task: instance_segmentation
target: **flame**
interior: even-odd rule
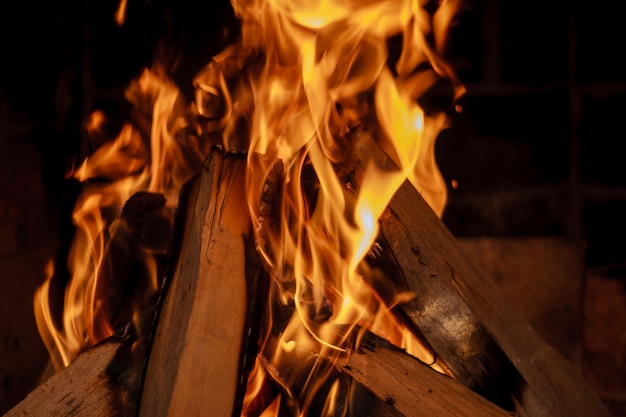
[[[159,287],[157,260],[159,249],[139,242],[135,253],[129,245],[132,235],[129,225],[121,217],[122,210],[131,197],[142,191],[162,194],[165,198],[165,210],[172,211],[177,202],[179,189],[197,170],[206,153],[188,134],[183,141],[181,133],[188,124],[184,116],[188,112],[179,96],[179,90],[156,64],[152,69],[147,69],[127,87],[126,98],[135,108],[135,121],[124,125],[114,140],[108,140],[102,130],[107,118],[102,111],[95,111],[85,126],[97,150],[72,173],[72,177],[85,185],[74,207],[73,219],[76,229],[68,259],[68,267],[71,277],[65,291],[62,317],[60,321],[54,318],[49,301],[54,267],[50,266],[46,281],[35,294],[35,312],[38,329],[50,353],[51,359],[57,370],[66,366],[83,350],[114,334],[117,326],[124,326],[138,321],[137,317],[157,292]],[[121,282],[113,263],[123,261],[124,256],[140,263],[140,283]],[[130,307],[123,305],[124,294],[116,294],[116,289],[121,286],[120,291],[132,291],[123,287],[132,284],[138,289]],[[122,297],[117,306],[112,306],[115,297]],[[115,250],[125,255],[116,257]]]
[[[114,15],[114,19],[116,23],[119,27],[123,27],[126,17],[127,4],[127,0],[120,0],[120,2],[116,11]]]
[[[451,82],[457,99],[464,90],[428,40],[433,31],[431,17],[417,0],[232,0],[233,9],[241,22],[241,41],[220,52],[193,81],[197,93],[190,109],[186,109],[175,86],[158,66],[143,73],[127,90],[127,98],[135,107],[136,121],[123,127],[115,140],[102,142],[92,156],[73,172],[73,177],[86,185],[73,213],[77,231],[68,262],[72,277],[65,293],[62,323],[58,326],[48,302],[52,273],[36,295],[36,322],[56,365],[67,365],[78,352],[114,333],[121,319],[111,314],[103,280],[114,235],[128,232],[121,215],[125,202],[141,190],[165,195],[168,209],[174,208],[180,187],[188,180],[207,152],[203,143],[218,142],[227,150],[247,152],[247,200],[254,229],[257,248],[274,280],[263,340],[250,377],[241,415],[245,416],[306,415],[319,392],[326,390],[323,415],[334,415],[341,389],[338,381],[327,384],[337,365],[353,351],[368,330],[410,353],[439,372],[449,373],[426,345],[393,312],[413,296],[390,289],[384,273],[370,265],[368,258],[379,234],[379,219],[397,190],[408,179],[440,216],[446,203],[446,188],[434,158],[434,142],[448,120],[442,110],[424,108],[418,103],[421,96],[443,78]],[[143,250],[138,256],[146,272],[145,284],[127,321],[136,322],[139,310],[160,287],[155,253]],[[95,141],[106,118],[97,111],[87,127]],[[401,39],[401,54],[393,59],[388,45],[391,39]],[[122,25],[127,1],[121,0],[116,20]],[[355,131],[362,128],[372,143],[360,143]],[[184,116],[189,111],[195,118],[195,131]],[[385,286],[385,296],[374,290]],[[437,17],[445,22],[449,12]]]
[[[204,129],[220,137],[225,149],[248,151],[247,196],[258,248],[279,290],[275,301],[294,310],[283,330],[266,335],[255,369],[260,369],[249,382],[249,391],[259,395],[267,377],[279,384],[284,395],[279,403],[299,415],[305,415],[313,398],[332,371],[332,365],[353,350],[353,336],[368,330],[385,338],[441,372],[447,372],[427,347],[394,316],[393,307],[407,301],[407,293],[383,300],[373,288],[373,281],[385,281],[382,272],[368,267],[367,256],[378,235],[378,220],[399,187],[408,179],[440,216],[446,203],[446,187],[434,158],[434,142],[448,120],[444,112],[423,108],[417,103],[422,94],[441,79],[449,79],[457,99],[464,89],[426,39],[431,24],[430,17],[416,0],[269,0],[232,0],[233,7],[242,24],[242,41],[219,54],[196,79],[196,111],[206,122]],[[349,137],[356,127],[364,126],[382,152],[362,151],[357,175],[350,182],[338,172],[354,149]],[[399,35],[402,39],[402,51],[396,63],[389,61],[388,40]],[[258,415],[261,402],[253,395],[247,396],[242,415]],[[277,319],[271,312],[268,321]]]

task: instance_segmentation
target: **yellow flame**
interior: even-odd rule
[[[383,272],[370,268],[367,257],[379,233],[379,218],[400,186],[408,179],[440,216],[445,205],[447,191],[434,157],[434,144],[447,119],[442,112],[423,110],[416,100],[442,77],[452,80],[457,98],[463,90],[448,67],[437,55],[425,36],[432,30],[428,14],[416,0],[232,0],[233,9],[241,21],[242,41],[223,50],[193,81],[197,93],[192,109],[198,121],[198,133],[219,139],[227,151],[248,151],[247,198],[258,248],[280,292],[276,299],[294,311],[278,334],[266,334],[250,380],[241,415],[278,416],[284,403],[300,415],[306,415],[313,398],[340,358],[348,356],[364,331],[370,330],[444,373],[432,352],[394,316],[394,307],[406,302],[412,295],[394,292],[384,299],[374,290],[373,281],[385,281]],[[103,144],[74,172],[74,178],[87,183],[74,212],[77,233],[68,262],[72,275],[66,294],[62,328],[58,330],[47,303],[50,280],[37,293],[37,322],[48,349],[57,352],[58,363],[67,364],[81,350],[115,331],[104,313],[107,301],[100,292],[100,274],[113,232],[123,227],[117,222],[124,203],[138,190],[165,194],[169,208],[174,207],[180,187],[195,172],[189,158],[201,161],[206,151],[194,134],[180,134],[188,127],[178,89],[158,67],[146,71],[127,89],[127,99],[134,105],[139,122],[126,125],[115,140]],[[374,140],[370,148],[359,150],[351,135],[361,125]],[[145,270],[150,270],[147,287],[153,293],[158,286],[154,258],[144,253]],[[391,37],[401,37],[401,52],[397,62],[390,62],[388,43]],[[357,153],[359,164],[349,176],[338,169]],[[332,414],[338,389],[336,385],[327,399],[324,413]],[[88,128],[94,133],[102,123],[101,114],[95,114]],[[121,0],[116,19],[122,25],[127,1]],[[281,394],[267,388],[269,379],[280,386]]]
[[[351,337],[356,329],[372,330],[444,373],[430,350],[395,318],[393,306],[407,301],[407,294],[397,294],[393,300],[383,301],[371,285],[375,273],[367,265],[367,256],[378,235],[378,220],[399,187],[408,179],[440,216],[446,203],[446,189],[434,157],[434,142],[447,120],[443,112],[422,110],[416,100],[442,77],[450,79],[457,98],[463,91],[448,66],[439,58],[426,38],[432,31],[430,16],[416,0],[232,0],[233,7],[242,24],[241,43],[225,49],[196,80],[198,113],[209,119],[205,127],[221,135],[225,149],[248,150],[247,196],[258,248],[281,291],[280,302],[293,305],[294,314],[276,341],[267,337],[261,353],[268,361],[271,376],[297,404],[298,413],[304,413],[329,366],[351,350]],[[345,143],[356,126],[364,126],[382,152],[370,151],[359,153],[360,165],[358,177],[349,181],[337,172],[355,144]],[[388,40],[396,36],[402,37],[402,49],[398,61],[389,65]],[[213,103],[224,103],[224,111],[217,112]]]
[[[137,125],[125,124],[114,140],[105,141],[99,130],[106,118],[103,112],[95,111],[86,127],[96,143],[103,142],[96,150],[73,174],[74,178],[85,184],[75,206],[73,217],[76,230],[68,258],[68,269],[71,276],[65,292],[62,320],[53,319],[48,300],[52,274],[37,292],[35,306],[38,327],[57,369],[69,364],[77,354],[114,333],[114,324],[108,312],[110,281],[116,277],[106,277],[107,262],[116,262],[116,259],[108,259],[112,236],[125,231],[118,220],[125,203],[137,192],[144,191],[164,194],[170,210],[177,204],[179,188],[196,172],[207,151],[189,138],[185,141],[177,133],[186,127],[185,106],[181,106],[178,88],[156,67],[145,71],[126,90],[127,99],[135,106]],[[142,265],[146,278],[142,286],[148,294],[137,294],[136,309],[144,308],[141,302],[157,292],[159,279],[153,253],[139,253],[133,255]],[[137,322],[138,310],[127,319]]]
[[[120,0],[120,2],[114,16],[114,19],[116,23],[119,27],[123,27],[126,18],[127,0]]]

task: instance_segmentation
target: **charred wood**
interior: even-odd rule
[[[133,342],[130,338],[123,340],[117,337],[112,337],[81,353],[70,365],[48,379],[30,393],[27,397],[6,413],[3,417],[33,416],[114,417],[134,417],[136,410],[136,402],[141,373],[141,363],[137,362],[132,351]]]
[[[598,397],[574,366],[543,340],[537,334],[505,297],[492,279],[475,270],[465,258],[455,238],[411,185],[407,181],[392,199],[385,216],[381,220],[381,233],[389,243],[393,254],[401,267],[407,287],[417,294],[415,301],[403,308],[419,329],[427,329],[421,324],[425,320],[445,330],[455,338],[466,337],[470,353],[480,359],[480,352],[472,350],[483,346],[484,369],[493,370],[492,364],[501,364],[496,373],[512,395],[514,403],[530,416],[610,416]],[[462,321],[477,326],[475,331],[466,331],[464,325],[457,335],[453,331],[460,316],[455,309],[467,312],[468,318]],[[437,295],[442,292],[453,296],[456,301],[446,307],[442,315],[439,303],[449,303],[448,297]],[[460,359],[468,352],[463,343],[457,343]],[[440,351],[440,344],[433,343],[435,350],[447,359]]]
[[[382,411],[390,415],[415,416],[454,416],[459,417],[486,416],[511,416],[507,412],[452,378],[437,372],[400,350],[380,340],[376,340],[351,355],[346,364],[342,368],[342,372],[354,381],[353,394],[355,398],[350,407],[354,416],[371,416],[372,407],[383,410],[391,408],[395,411]]]

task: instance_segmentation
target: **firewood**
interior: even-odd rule
[[[136,361],[131,351],[132,339],[123,340],[114,336],[83,352],[70,365],[48,379],[31,392],[27,397],[6,413],[3,417],[34,416],[118,417],[130,417],[135,415],[136,407],[136,392],[139,386],[142,362]]]
[[[307,405],[298,401],[299,408],[291,401],[281,398],[281,415],[336,416],[367,417],[431,417],[448,416],[463,417],[486,416],[511,416],[509,412],[494,404],[451,377],[438,372],[389,342],[367,331],[352,351],[338,358],[325,358],[320,361],[316,352],[309,351],[307,346],[294,345],[291,353],[302,364],[316,362],[315,369],[320,370],[327,366],[331,369],[324,374],[328,378],[317,382],[321,384]],[[284,392],[280,387],[286,384],[291,392],[300,394],[307,389],[305,382],[310,376],[308,366],[303,373],[298,369],[286,370],[286,374],[276,373],[266,387],[266,392]],[[282,313],[289,313],[289,307],[275,310],[277,321],[283,320]],[[275,345],[278,335],[271,334],[269,345]],[[253,415],[259,415],[262,409],[254,409]],[[261,362],[269,364],[269,359],[265,356]],[[274,378],[283,381],[274,385]]]
[[[457,381],[435,371],[404,352],[378,339],[373,346],[369,343],[362,349],[352,354],[341,370],[354,381],[353,397],[360,397],[350,405],[351,416],[396,415],[422,417],[430,416],[434,417],[447,416],[464,417],[485,416],[511,416],[508,412],[495,405]]]
[[[479,346],[484,343],[491,347],[495,344],[505,356],[506,361],[495,360],[503,366],[513,365],[513,372],[505,372],[501,382],[511,390],[515,401],[525,414],[532,416],[610,416],[609,412],[579,372],[555,350],[539,337],[502,293],[493,280],[473,268],[465,258],[456,239],[413,187],[407,181],[395,195],[381,221],[381,234],[389,244],[407,288],[418,294],[413,303],[403,308],[420,329],[426,328],[421,323],[425,317],[432,327],[446,328],[449,320],[458,320],[455,310],[466,311],[475,318],[470,323],[478,323],[492,341],[484,340],[477,344],[470,342],[470,346]],[[445,307],[443,316],[438,306],[451,301],[440,297],[441,293],[458,295],[453,303]],[[441,354],[439,344],[431,342],[436,351]],[[483,330],[478,329],[479,333],[483,339]],[[459,328],[464,333],[464,325]]]
[[[139,416],[204,415],[209,409],[212,416],[232,416],[240,411],[249,362],[256,352],[253,347],[260,325],[254,318],[264,297],[263,269],[250,238],[250,219],[245,199],[245,158],[214,151],[200,174],[188,183],[182,195],[177,221],[180,244],[173,273],[167,281],[139,403]],[[609,416],[608,412],[575,369],[534,333],[490,279],[473,269],[463,256],[456,240],[410,184],[405,183],[393,199],[381,221],[380,238],[370,259],[380,263],[387,271],[396,270],[395,283],[400,290],[412,290],[416,295],[415,301],[401,307],[403,312],[448,364],[457,360],[456,369],[465,369],[473,376],[472,362],[510,367],[512,371],[493,370],[496,378],[514,397],[520,416]],[[338,370],[356,387],[350,396],[343,397],[354,416],[379,415],[383,416],[464,415],[507,415],[505,410],[492,404],[465,386],[466,381],[457,381],[437,373],[397,349],[383,348],[353,353]],[[67,368],[51,378],[5,415],[120,416],[134,415],[137,361],[130,363],[122,354],[124,343],[108,340],[82,354]],[[463,365],[466,347],[489,347],[487,359],[470,349],[470,365]],[[471,329],[455,335],[445,322],[455,320],[461,330]],[[450,346],[441,345],[447,339]]]
[[[246,161],[243,155],[224,154],[215,148],[202,170],[182,191],[175,228],[180,243],[172,276],[166,279],[166,287],[144,379],[138,415],[144,417],[206,415],[217,416],[233,416],[235,410],[241,409],[246,380],[246,368],[256,352],[248,350],[256,340],[255,333],[259,326],[254,323],[255,309],[257,285],[264,269],[256,257],[250,233],[250,218],[245,197],[245,175]]]
[[[414,298],[401,309],[393,308],[397,315],[421,340],[423,345],[430,350],[435,358],[449,369],[458,381],[504,408],[509,409],[513,406],[507,386],[501,380],[509,377],[510,367],[501,351],[454,287],[440,283],[437,270],[430,265],[445,265],[445,259],[438,253],[421,253],[421,248],[413,242],[407,230],[419,226],[422,206],[416,207],[411,200],[405,208],[407,215],[401,219],[394,218],[388,208],[381,217],[379,234],[366,259],[373,269],[383,271],[382,278],[374,275],[370,279],[370,284],[387,304],[392,305],[398,293],[411,292]],[[393,161],[376,142],[372,133],[362,127],[357,127],[344,137],[341,143],[346,152],[346,158],[335,167],[338,174],[346,182],[346,199],[354,199],[357,193],[348,190],[359,190],[362,175],[368,163],[374,163],[382,169],[394,169],[395,165]],[[437,261],[431,261],[430,257],[437,257]],[[428,220],[440,222],[439,218]],[[427,234],[423,239],[431,239]]]
[[[386,279],[373,279],[371,284],[385,300],[392,301],[397,293],[411,291],[415,297],[400,308],[394,309],[400,318],[427,341],[429,346],[445,363],[459,381],[505,409],[532,416],[609,416],[608,411],[577,370],[534,332],[492,280],[473,268],[465,258],[458,242],[413,186],[407,180],[396,193],[380,220],[379,236],[368,257],[370,264],[384,272]],[[347,189],[359,189],[360,178],[367,163],[377,163],[381,169],[393,169],[393,159],[387,156],[367,130],[359,127],[344,138],[343,147],[350,150],[348,156],[335,168],[347,184]]]
[[[447,258],[444,252],[434,252],[414,239],[413,233],[420,233],[423,240],[438,239],[422,229],[413,230],[415,224],[425,221],[422,211],[431,207],[413,204],[401,219],[395,216],[395,196],[380,222],[381,228],[377,244],[376,256],[379,263],[391,263],[394,267],[384,266],[388,275],[393,275],[398,291],[409,291],[415,296],[400,309],[396,309],[428,342],[432,348],[451,370],[457,380],[505,409],[512,409],[511,387],[502,381],[518,378],[514,369],[500,348],[467,303],[454,287],[443,282],[441,278],[449,264],[453,265],[459,260]],[[436,216],[427,220],[440,222]],[[399,193],[405,193],[404,186]]]

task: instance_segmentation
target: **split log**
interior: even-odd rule
[[[34,416],[113,417],[131,417],[135,415],[136,407],[136,393],[139,386],[141,364],[133,359],[131,352],[131,339],[123,340],[116,337],[112,337],[81,353],[70,365],[48,379],[30,393],[27,397],[6,413],[3,417]]]
[[[505,417],[510,415],[453,379],[435,372],[412,357],[380,340],[368,343],[364,349],[353,353],[345,363],[337,365],[336,375],[346,381],[350,389],[340,401],[350,401],[347,406],[352,417],[436,417],[450,415],[457,417],[473,417],[478,415],[488,417]],[[130,339],[123,341],[118,338],[111,338],[80,354],[72,364],[52,377],[31,393],[28,397],[3,416],[14,417],[26,415],[88,417],[133,417],[136,411],[136,391],[138,387],[141,363],[129,360]],[[197,410],[194,414],[204,414],[204,410]]]
[[[511,367],[506,358],[470,308],[454,287],[441,282],[438,270],[432,266],[445,265],[446,260],[443,253],[422,252],[408,231],[421,227],[423,210],[428,210],[429,214],[435,215],[419,195],[419,205],[410,199],[401,203],[408,205],[402,209],[404,216],[400,219],[393,217],[391,209],[387,208],[380,221],[379,235],[366,260],[374,268],[384,271],[382,279],[375,276],[370,279],[370,283],[387,304],[392,305],[398,292],[411,292],[415,297],[401,309],[395,308],[395,312],[416,335],[420,336],[422,342],[452,373],[458,381],[505,409],[513,409],[509,386],[501,381],[510,378]],[[394,162],[379,146],[370,131],[358,126],[346,136],[342,145],[347,151],[347,158],[335,167],[337,171],[347,184],[346,199],[355,199],[353,189],[358,190],[367,164],[374,163],[384,170],[395,168]],[[405,188],[413,189],[408,181],[397,194],[402,193]],[[425,232],[421,238],[427,240],[432,238]],[[437,217],[426,220],[442,223]],[[398,197],[393,197],[391,205],[396,204]]]
[[[358,399],[350,403],[350,415],[354,417],[379,416],[404,416],[427,417],[453,416],[458,417],[505,417],[511,415],[452,378],[436,372],[407,354],[378,339],[374,345],[370,344],[358,352],[354,352],[341,370],[354,381],[352,397]]]
[[[608,411],[577,370],[533,331],[492,280],[473,268],[463,255],[459,243],[411,184],[407,181],[396,193],[380,220],[380,234],[367,260],[374,266],[383,270],[388,279],[382,282],[376,279],[371,282],[384,300],[392,301],[395,293],[409,291],[416,295],[410,302],[395,310],[415,332],[423,336],[429,346],[445,363],[459,381],[505,409],[532,416],[609,416]],[[365,165],[373,162],[383,169],[391,169],[394,163],[381,149],[366,129],[357,128],[345,138],[344,146],[350,150],[350,155],[337,169],[351,189],[358,189]]]
[[[204,170],[187,185],[182,195],[177,220],[180,243],[173,274],[168,278],[139,402],[139,416],[215,415],[231,416],[239,412],[245,387],[247,370],[258,328],[259,304],[263,299],[263,269],[254,252],[244,189],[245,160],[240,156],[222,154],[216,150],[207,161]],[[472,268],[463,257],[455,239],[410,184],[406,183],[395,196],[382,219],[379,247],[396,271],[399,285],[416,293],[416,302],[403,307],[407,316],[418,328],[431,319],[432,334],[428,337],[439,356],[442,348],[450,358],[463,358],[466,338],[470,347],[496,346],[512,372],[499,382],[512,392],[520,406],[518,414],[532,416],[609,416],[603,405],[576,371],[532,331],[491,281]],[[365,416],[378,409],[383,416],[462,415],[462,411],[446,407],[464,403],[470,415],[506,415],[506,411],[494,406],[457,382],[416,363],[414,359],[392,349],[381,349],[352,355],[343,371],[362,390],[352,407],[356,416]],[[109,375],[100,371],[105,365],[85,353],[55,379],[54,390],[48,384],[12,411],[10,415],[124,415],[108,406]],[[49,404],[44,413],[33,411],[33,405]],[[80,375],[92,375],[86,379],[70,374],[71,369],[82,369]],[[439,342],[433,335],[437,328],[445,330]],[[388,383],[390,378],[403,386],[392,390]],[[456,335],[450,323],[463,324]],[[481,356],[470,349],[471,356],[480,364]],[[453,342],[447,347],[435,346],[446,339]],[[69,393],[76,393],[76,402],[67,402]],[[415,393],[422,393],[423,405],[419,406]],[[445,308],[423,308],[439,303]],[[468,322],[473,325],[468,333],[463,327]],[[102,363],[111,363],[110,351]],[[471,377],[472,366],[466,366]]]
[[[172,214],[166,206],[166,199],[161,193],[137,192],[128,199],[115,226],[98,269],[95,292],[97,300],[102,307],[95,310],[93,338],[100,341],[110,333],[110,327],[119,331],[131,323],[135,326],[134,332],[143,344],[147,341],[158,296],[158,292],[167,263],[167,252],[172,232]]]
[[[144,379],[143,391],[140,398],[139,417],[212,415],[229,417],[241,408],[246,381],[246,369],[255,352],[248,353],[249,341],[256,342],[256,302],[263,297],[256,295],[263,268],[256,256],[250,233],[250,218],[245,197],[245,175],[246,161],[243,155],[224,154],[216,149],[207,160],[202,171],[186,185],[182,193],[175,226],[181,243],[175,257],[175,269],[171,277],[166,280],[166,287]]]
[[[407,181],[395,195],[381,221],[381,235],[389,246],[408,289],[418,294],[413,303],[403,308],[420,329],[439,327],[452,334],[455,327],[459,329],[461,338],[479,335],[482,340],[477,343],[468,339],[468,347],[490,346],[497,345],[507,360],[514,368],[501,382],[510,389],[523,414],[534,416],[610,416],[600,399],[576,369],[540,337],[521,316],[492,280],[473,268],[465,258],[459,245],[455,238],[412,186]],[[469,311],[473,319],[465,320],[456,311]],[[427,336],[440,356],[440,346]],[[497,358],[494,362],[506,367],[506,363]],[[462,348],[457,355],[462,358],[465,352]],[[470,356],[477,357],[478,352],[470,352]],[[453,301],[449,300],[447,294],[452,294]],[[489,364],[489,357],[483,361]],[[484,338],[486,332],[490,339]]]

